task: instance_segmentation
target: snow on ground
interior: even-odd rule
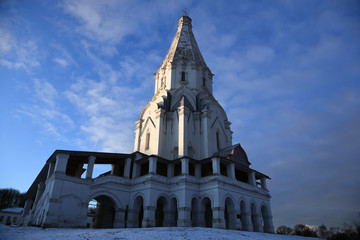
[[[296,236],[291,236],[271,234],[238,231],[234,230],[229,230],[205,228],[191,228],[173,227],[151,228],[104,229],[71,229],[49,228],[45,229],[33,227],[28,227],[8,226],[0,225],[0,240],[34,240],[32,239],[41,240],[121,240],[126,239],[133,240],[138,239],[155,240],[175,240],[180,239],[213,240],[217,239],[226,240],[303,240],[314,240],[318,238],[311,238]]]

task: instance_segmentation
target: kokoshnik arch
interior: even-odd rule
[[[86,227],[109,228],[171,226],[192,227],[211,227],[263,232],[274,232],[270,202],[271,197],[265,182],[269,177],[251,168],[246,153],[240,144],[232,145],[232,132],[225,112],[213,95],[212,83],[213,75],[203,59],[192,31],[191,18],[183,15],[179,20],[178,28],[168,53],[155,75],[155,92],[149,103],[144,107],[136,124],[134,153],[128,154],[57,150],[52,154],[27,192],[27,199],[22,218],[22,224],[46,227]],[[111,170],[93,179],[93,169],[95,164],[111,164]],[[97,201],[95,212],[89,213],[88,206],[93,199]]]

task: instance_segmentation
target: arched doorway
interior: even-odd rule
[[[165,198],[164,197],[160,197],[159,199],[158,197],[155,213],[155,217],[156,227],[163,227],[164,225],[164,217],[165,207],[167,204],[167,202]]]
[[[202,201],[202,207],[204,210],[204,215],[205,227],[212,227],[213,216],[211,204],[211,200],[207,197],[205,197]]]
[[[226,229],[236,229],[236,216],[235,212],[234,205],[233,201],[228,196],[225,201],[225,206],[224,213]]]
[[[272,231],[272,226],[269,214],[267,209],[265,205],[264,204],[261,208],[261,212],[262,218],[263,228],[264,232],[269,233],[273,232]]]
[[[88,227],[97,228],[113,228],[114,223],[115,209],[115,205],[113,200],[109,197],[104,195],[101,195],[96,197],[89,202],[88,209],[88,220],[87,225]]]
[[[143,198],[140,196],[139,196],[135,199],[133,207],[133,227],[136,227],[141,228],[142,226],[142,222],[144,213],[143,204]]]

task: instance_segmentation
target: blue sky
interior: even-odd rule
[[[360,206],[360,2],[347,0],[329,1],[306,0],[302,1],[128,1],[15,1],[0,1],[0,183],[0,188],[10,187],[26,191],[41,169],[48,157],[57,149],[94,151],[133,152],[135,123],[142,108],[151,99],[154,89],[153,75],[161,64],[176,32],[178,19],[186,6],[193,21],[193,31],[206,62],[214,74],[214,95],[228,114],[233,133],[233,143],[241,142],[254,168],[272,177],[268,184],[272,197],[272,208],[275,226],[284,225],[292,226],[296,223],[335,226],[358,219]]]

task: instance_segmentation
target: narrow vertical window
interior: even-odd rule
[[[206,79],[204,77],[202,80],[202,85],[205,86],[206,84]]]
[[[150,145],[150,133],[147,133],[146,136],[146,141],[145,150],[148,150]]]
[[[219,132],[216,132],[216,139],[217,145],[217,149],[220,150],[220,145]]]
[[[185,72],[182,72],[181,79],[181,81],[185,81],[186,80],[185,77]]]

